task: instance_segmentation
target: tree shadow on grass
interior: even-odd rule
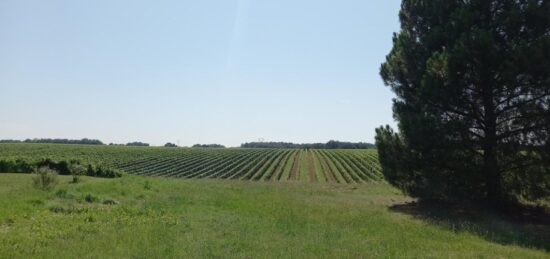
[[[542,208],[533,208],[519,207],[510,212],[502,213],[479,206],[455,206],[429,203],[419,202],[409,202],[409,203],[390,205],[390,210],[396,212],[406,214],[452,231],[456,233],[465,232],[477,235],[489,241],[504,245],[516,245],[524,247],[540,249],[550,252],[550,212]]]

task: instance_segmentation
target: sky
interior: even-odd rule
[[[93,138],[108,143],[146,142],[156,146],[171,142],[184,146],[200,143],[218,143],[233,147],[249,141],[281,141],[301,143],[324,142],[331,140],[373,142],[376,127],[385,124],[395,125],[391,110],[393,94],[383,83],[379,75],[379,68],[392,46],[392,35],[399,30],[398,13],[401,1],[330,0],[200,0],[161,1],[113,0],[82,1],[66,0],[2,0],[0,8],[0,139],[51,138]]]

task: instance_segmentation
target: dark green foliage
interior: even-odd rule
[[[94,177],[113,178],[122,176],[123,172],[120,170],[108,167],[96,166],[90,164],[86,166],[82,165],[77,161],[56,161],[48,158],[47,159],[43,159],[34,162],[30,162],[23,160],[0,160],[0,173],[32,173],[35,168],[47,168],[55,171],[61,175],[72,175],[77,178],[81,175],[85,175]]]
[[[74,198],[74,195],[70,194],[66,189],[60,189],[56,191],[55,196],[59,198],[65,199],[69,199]]]
[[[63,207],[61,206],[52,206],[48,208],[50,212],[58,214],[64,214],[68,215],[73,214],[79,214],[88,212],[90,210],[87,208],[81,208],[70,205],[70,206]]]
[[[83,139],[78,140],[64,139],[25,139],[24,141],[18,140],[13,140],[9,139],[5,140],[0,140],[0,143],[40,143],[61,144],[76,144],[97,145],[103,145],[103,144],[100,140],[83,138]]]
[[[454,201],[460,201],[470,199],[476,199],[483,196],[483,180],[480,176],[479,170],[475,167],[476,163],[461,156],[461,152],[448,152],[444,154],[434,153],[429,152],[429,147],[423,152],[410,149],[408,142],[405,142],[403,135],[395,132],[388,126],[376,129],[376,140],[380,162],[382,166],[382,173],[387,181],[406,192],[406,193],[415,197],[421,197],[427,200]],[[452,170],[444,166],[452,166]],[[432,148],[436,149],[434,144]]]
[[[326,143],[313,143],[299,144],[287,142],[252,142],[241,144],[241,148],[293,148],[304,149],[302,148],[311,149],[368,149],[376,147],[372,143],[355,142],[346,142],[330,140]]]
[[[196,148],[224,148],[226,147],[220,144],[196,144],[191,147]]]
[[[64,175],[68,175],[71,173],[69,167],[69,163],[66,161],[55,161],[47,158],[37,162],[36,166],[41,167],[47,167],[58,172],[59,174]]]
[[[131,143],[127,143],[126,146],[144,146],[146,147],[150,145],[148,143],[138,142],[129,142]]]
[[[397,95],[394,101],[394,116],[399,122],[399,135],[386,128],[377,129],[377,144],[386,179],[417,197],[440,200],[484,199],[497,204],[513,201],[518,197],[534,199],[550,195],[550,108],[550,1],[517,1],[437,1],[404,0],[400,14],[401,30],[393,39],[394,46],[381,68],[381,76]]]
[[[169,142],[165,144],[164,147],[177,147],[177,145]]]
[[[4,172],[23,173],[29,173],[33,171],[33,165],[23,160],[17,159],[15,160],[0,160],[0,172]]]
[[[330,149],[367,149],[376,147],[374,145],[370,143],[356,142],[344,142],[340,141],[330,140],[325,144],[325,148]],[[311,147],[309,148],[313,148],[315,147]]]
[[[404,144],[400,136],[396,133],[388,126],[376,129],[376,141],[378,150],[379,162],[383,165],[382,172],[386,180],[391,184],[403,190],[409,194],[415,194],[417,186],[420,184],[413,173],[412,166],[407,163],[411,160],[405,158],[406,154]],[[411,166],[411,170],[407,171],[403,170],[407,166]]]
[[[91,194],[87,194],[86,196],[85,194],[84,200],[89,203],[92,203],[100,201],[98,200],[100,199]]]
[[[89,176],[96,177],[109,178],[113,178],[122,176],[122,172],[120,170],[111,168],[104,168],[100,166],[98,166],[88,165],[87,169],[86,170],[86,175]]]

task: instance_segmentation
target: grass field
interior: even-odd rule
[[[0,258],[274,258],[504,258],[550,258],[549,228],[542,226],[514,223],[489,213],[476,212],[476,216],[457,219],[445,211],[432,210],[426,211],[409,203],[410,199],[384,183],[370,183],[349,185],[298,181],[276,182],[260,182],[205,179],[193,180],[127,175],[120,178],[108,179],[84,177],[81,183],[69,184],[69,177],[60,176],[60,183],[49,192],[33,189],[30,174],[0,174]],[[311,157],[302,155],[307,162]]]

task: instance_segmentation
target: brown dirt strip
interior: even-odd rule
[[[323,170],[330,180],[331,181],[337,183],[338,183],[338,181],[335,176],[334,173],[331,168],[325,160],[325,158],[320,155],[319,158],[320,163],[323,168]]]
[[[317,182],[318,180],[316,175],[314,162],[313,159],[312,151],[307,151],[308,153],[308,168],[310,181]]]
[[[291,180],[295,180],[297,179],[298,165],[298,160],[300,156],[301,152],[302,151],[298,151],[298,152],[294,158],[292,166],[290,176],[289,174],[289,179]]]

